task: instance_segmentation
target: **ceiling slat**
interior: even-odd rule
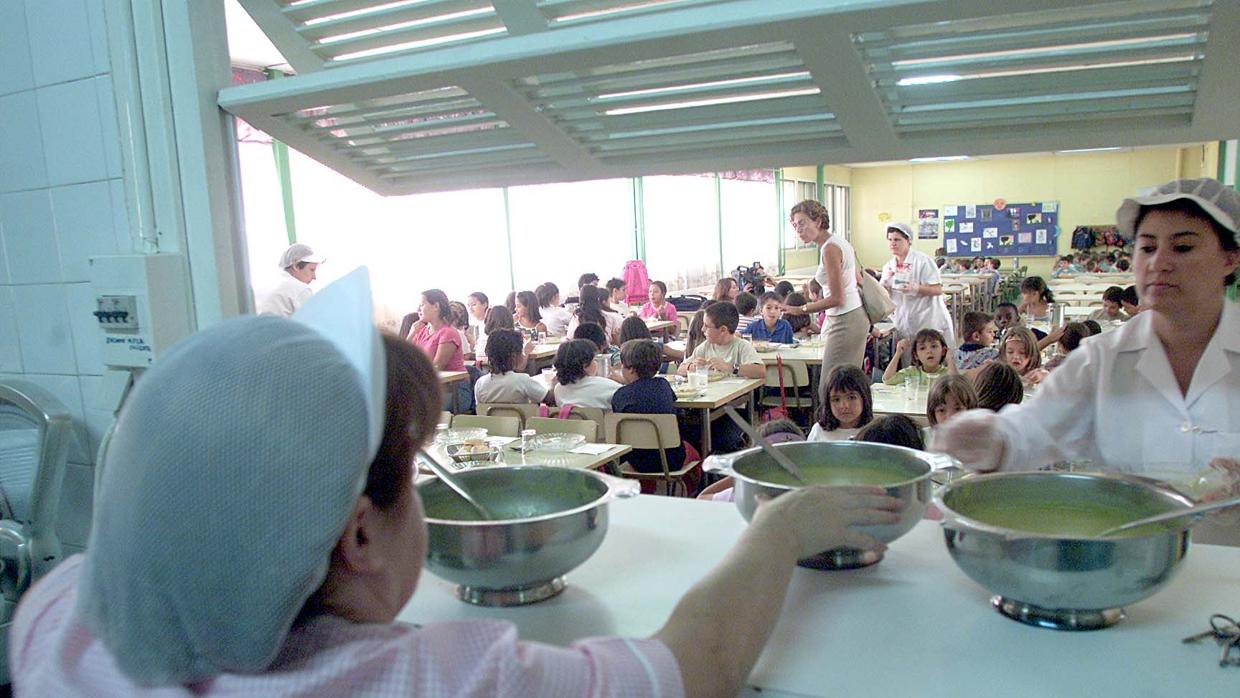
[[[313,43],[332,37],[357,32],[380,29],[407,22],[423,21],[446,15],[492,9],[490,0],[442,0],[438,2],[423,2],[415,5],[390,7],[374,12],[308,24],[298,25],[297,32],[307,41]]]
[[[392,30],[330,43],[315,44],[312,50],[325,60],[335,60],[341,57],[370,50],[388,48],[408,43],[428,41],[485,31],[502,30],[504,26],[496,15],[456,18],[430,22],[407,28]]]

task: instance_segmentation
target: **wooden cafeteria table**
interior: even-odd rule
[[[532,375],[537,373],[540,369],[550,364],[557,352],[561,343],[563,342],[563,338],[556,338],[560,341],[548,342],[543,342],[536,344],[531,352],[527,355],[528,363],[526,371]],[[482,366],[489,366],[489,362],[485,356],[481,356],[479,361]]]
[[[702,424],[701,433],[700,454],[704,457],[711,452],[711,421],[722,414],[722,407],[745,397],[751,420],[753,419],[754,409],[753,392],[765,385],[765,379],[750,379],[738,377],[727,377],[709,383],[702,394],[694,397],[678,398],[675,403],[676,407],[688,410],[699,410]],[[673,379],[669,374],[663,378]]]
[[[462,370],[458,371],[438,371],[440,385],[447,385],[464,380],[468,379],[469,375],[467,371]]]
[[[901,414],[907,416],[920,426],[927,426],[929,422],[926,415],[926,406],[929,389],[929,383],[924,384],[912,394],[907,394],[904,385],[888,385],[880,382],[872,384],[871,391],[873,402],[873,412],[875,416],[890,414]]]

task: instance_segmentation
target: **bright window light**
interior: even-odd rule
[[[651,0],[648,2],[637,2],[616,7],[612,7],[562,16],[555,19],[556,22],[568,22],[599,17],[655,7],[662,5],[668,4],[670,0]]]
[[[811,75],[806,71],[788,73],[696,83],[685,85],[652,88],[612,93],[601,94],[596,99],[601,101],[605,100],[620,99],[637,96],[647,96],[672,93],[694,89],[743,85],[795,78],[807,78]]]
[[[1160,58],[1125,61],[1113,61],[1093,63],[1038,67],[1016,68],[1004,70],[985,71],[949,76],[934,76],[903,78],[896,83],[900,86],[931,84],[963,80],[1021,76],[1111,68],[1130,67],[1134,66],[1191,62],[1198,59],[1198,54],[1190,54]]]
[[[1101,152],[1116,151],[1121,150],[1121,147],[1096,147],[1094,148],[1087,148],[1063,150],[1056,151],[1060,154],[1069,154],[1084,153]]]
[[[962,76],[953,74],[945,74],[941,75],[919,76],[917,77],[903,78],[898,81],[896,85],[903,86],[937,84],[958,81],[964,79]]]
[[[994,58],[1018,56],[1031,57],[1060,54],[1064,52],[1102,48],[1118,48],[1149,45],[1151,44],[1194,39],[1197,33],[1179,33],[1162,36],[1109,40],[1016,49],[980,52],[928,58],[899,60],[891,62],[893,67],[919,67],[982,58]]]
[[[326,37],[317,42],[318,45],[328,45],[354,39],[437,22],[466,18],[494,13],[490,8],[478,8],[480,9],[469,10],[414,20],[368,29],[345,33]]]
[[[969,156],[963,155],[957,155],[953,156],[941,156],[912,158],[908,162],[915,163],[939,162],[950,161],[957,161],[969,159]]]
[[[614,109],[604,111],[604,115],[613,116],[688,108],[773,99],[820,94],[820,89],[815,87],[805,89],[766,93],[748,94],[664,104],[639,106]]]
[[[395,52],[427,47],[457,41],[504,33],[507,29],[500,27],[492,29],[466,33],[449,35],[423,40],[407,42],[339,55],[333,58],[332,62],[340,62],[383,55]]]

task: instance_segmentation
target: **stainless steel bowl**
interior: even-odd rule
[[[899,521],[894,524],[856,527],[883,542],[892,542],[914,527],[922,517],[931,496],[931,474],[934,469],[959,464],[949,457],[891,445],[865,442],[840,441],[836,442],[789,442],[774,445],[792,460],[810,482],[832,485],[884,484],[887,494],[903,500]],[[735,502],[741,514],[749,521],[757,505],[756,496],[775,497],[797,487],[794,480],[759,447],[730,454],[708,457],[703,467],[708,471],[726,473],[734,478]],[[799,561],[799,565],[820,569],[847,569],[871,565],[881,560],[883,555],[850,548],[839,548]]]
[[[1168,583],[1188,550],[1190,521],[1139,529],[1125,537],[1098,538],[1083,532],[1076,511],[1092,516],[1126,516],[1128,520],[1192,505],[1188,498],[1146,479],[1113,474],[1053,472],[1018,472],[964,477],[951,483],[934,496],[942,515],[947,549],[958,566],[979,585],[997,594],[991,601],[996,610],[1020,622],[1053,629],[1084,630],[1106,627],[1124,618],[1123,607],[1150,596]]]
[[[476,468],[456,473],[455,478],[498,519],[489,521],[478,520],[478,514],[439,480],[428,480],[417,486],[424,506],[429,536],[426,568],[433,574],[458,584],[457,597],[469,603],[490,606],[511,606],[537,602],[559,593],[564,587],[564,575],[590,557],[601,544],[608,526],[608,504],[613,498],[635,496],[639,491],[638,483],[584,470],[532,465]]]

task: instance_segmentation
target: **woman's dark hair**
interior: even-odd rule
[[[581,339],[575,339],[564,343],[559,347],[553,363],[556,373],[557,380],[560,384],[569,385],[575,383],[586,375],[586,368],[593,360],[596,353],[596,347],[592,342]]]
[[[655,280],[650,282],[650,286],[655,286],[659,288],[665,297],[667,293],[667,286],[663,281]]]
[[[1076,322],[1066,324],[1058,342],[1068,353],[1078,348],[1081,341],[1085,338],[1091,335],[1091,331],[1084,323]]]
[[[1123,289],[1121,296],[1121,302],[1134,306],[1139,305],[1139,299],[1135,285],[1131,285]]]
[[[364,493],[381,510],[396,504],[404,487],[409,486],[413,474],[411,469],[414,453],[426,443],[438,422],[441,408],[441,393],[437,375],[428,357],[413,345],[394,336],[385,334],[382,338],[386,362],[386,392],[384,429],[381,444],[368,470]]]
[[[822,203],[812,199],[808,199],[797,204],[790,210],[789,219],[790,222],[797,213],[802,213],[808,218],[816,222],[820,229],[826,231],[830,229],[830,217],[828,211]]]
[[[977,407],[997,411],[1007,404],[1019,404],[1023,399],[1023,387],[1020,375],[1010,365],[996,360],[985,366],[975,377],[974,384],[978,399]]]
[[[511,312],[504,306],[491,306],[487,311],[484,322],[484,332],[488,335],[496,331],[505,329],[510,330],[514,329],[513,316]]]
[[[831,431],[839,428],[840,424],[830,409],[830,396],[832,392],[855,392],[861,396],[863,405],[858,424],[866,424],[873,419],[873,401],[869,379],[860,368],[850,365],[840,365],[832,369],[822,387],[822,392],[816,421],[824,430]]]
[[[976,391],[972,383],[965,376],[958,374],[951,374],[938,378],[929,389],[926,408],[927,419],[931,427],[937,425],[937,419],[935,413],[937,407],[946,403],[948,397],[953,397],[962,408],[966,410],[978,407],[978,399]]]
[[[485,352],[493,373],[502,374],[515,370],[520,356],[522,355],[524,342],[523,337],[519,332],[511,329],[499,329],[488,334]]]
[[[464,303],[457,301],[450,301],[449,305],[451,310],[450,317],[450,324],[459,329],[468,329],[469,319],[468,311]]]
[[[777,283],[773,289],[773,293],[782,300],[790,293],[794,292],[795,288],[792,283],[786,280],[784,280]]]
[[[809,325],[811,321],[811,314],[804,313],[799,315],[788,315],[783,318],[791,325],[793,331],[796,332],[801,330]],[[784,305],[799,307],[806,305],[808,301],[806,297],[802,294],[794,291],[788,294],[784,299]]]
[[[919,429],[909,417],[901,414],[894,414],[877,418],[869,423],[854,437],[854,441],[890,444],[924,451],[925,446]]]
[[[483,305],[489,307],[489,299],[485,293],[479,291],[470,293],[468,297],[475,299],[477,301]]]
[[[529,320],[536,325],[541,322],[541,315],[539,311],[539,303],[538,299],[534,293],[530,291],[521,291],[517,293],[516,298],[525,308],[526,315]]]
[[[630,340],[637,339],[651,339],[652,335],[644,320],[636,316],[628,316],[622,323],[620,329],[620,344],[623,345]]]
[[[584,287],[598,282],[599,278],[597,274],[593,273],[585,273],[580,276],[577,282],[578,290]]]
[[[1031,276],[1024,279],[1021,284],[1021,292],[1035,292],[1039,294],[1039,297],[1043,303],[1054,303],[1054,298],[1052,292],[1041,277],[1037,276]]]
[[[923,328],[915,334],[912,344],[912,365],[919,367],[923,366],[917,352],[917,346],[921,343],[928,341],[937,341],[943,348],[940,356],[939,363],[940,367],[945,365],[948,348],[947,342],[943,336],[938,330],[927,328]]]
[[[1091,336],[1101,334],[1101,326],[1096,320],[1088,319],[1082,322],[1089,330]]]
[[[446,324],[451,323],[451,309],[449,300],[447,296],[442,290],[436,289],[430,289],[423,292],[422,296],[427,302],[437,306],[439,310],[440,321]]]
[[[597,348],[598,352],[606,351],[609,345],[606,333],[602,326],[592,322],[580,322],[573,332],[573,339],[587,340],[594,344]]]
[[[751,292],[741,292],[737,297],[734,302],[739,314],[747,316],[753,314],[757,307],[757,298]]]
[[[1237,242],[1235,233],[1227,229],[1202,209],[1200,205],[1190,199],[1182,198],[1160,204],[1142,206],[1139,212],[1133,227],[1133,231],[1139,231],[1141,223],[1148,213],[1155,211],[1164,212],[1179,213],[1205,221],[1211,228],[1218,238],[1220,246],[1224,251],[1236,251],[1240,246]],[[1233,272],[1224,278],[1224,287],[1235,284],[1237,274]]]
[[[510,312],[515,313],[516,291],[510,291],[506,298],[504,305]]]
[[[659,346],[649,339],[632,339],[623,343],[620,349],[620,360],[622,365],[635,371],[640,378],[650,378],[656,374],[661,364],[662,352]]]
[[[534,292],[537,298],[539,307],[550,307],[554,299],[560,292],[557,286],[551,282],[545,282],[537,287]]]
[[[606,290],[591,286],[583,286],[580,291],[579,303],[575,312],[579,323],[594,323],[604,328],[607,324],[602,305],[607,294]]]
[[[698,345],[705,341],[704,332],[704,324],[705,310],[700,309],[695,312],[689,323],[686,337],[685,358],[687,359],[691,356]]]

